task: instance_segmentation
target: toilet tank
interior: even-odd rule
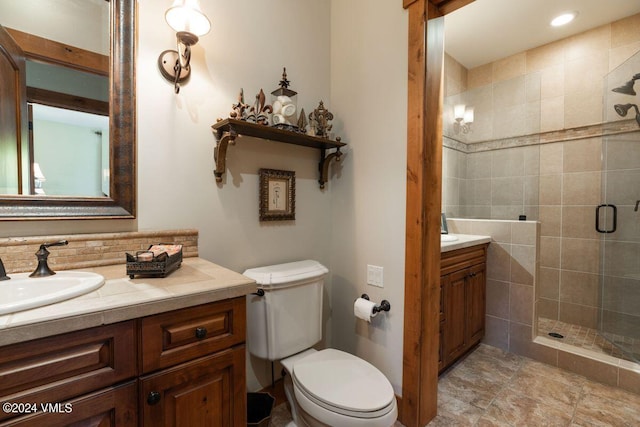
[[[247,295],[247,345],[250,353],[257,357],[273,361],[279,360],[309,348],[321,340],[322,334],[322,315],[323,285],[328,269],[317,261],[307,260],[248,269],[243,274],[255,280],[259,289],[264,290],[264,296]]]

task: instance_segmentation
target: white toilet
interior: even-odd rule
[[[264,296],[252,295],[247,296],[248,340],[248,349],[254,356],[272,361],[280,360],[288,374],[285,378],[285,392],[290,403],[293,419],[296,426],[371,427],[391,427],[397,418],[397,405],[393,389],[387,378],[374,366],[356,356],[334,349],[315,350],[310,348],[322,338],[322,301],[324,278],[328,272],[327,268],[316,261],[306,260],[297,262],[247,269],[243,274],[255,280],[264,292]]]

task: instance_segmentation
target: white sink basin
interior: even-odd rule
[[[91,292],[101,287],[104,283],[104,277],[96,273],[71,271],[59,271],[54,276],[30,278],[28,273],[9,274],[10,280],[0,281],[0,315],[43,306],[62,301]]]
[[[441,234],[441,242],[453,242],[458,240],[458,237],[454,235],[448,234]]]

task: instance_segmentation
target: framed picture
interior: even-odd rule
[[[295,172],[269,169],[259,169],[260,193],[260,198],[259,207],[260,221],[295,220]]]

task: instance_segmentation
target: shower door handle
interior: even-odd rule
[[[617,207],[612,204],[602,204],[598,206],[597,205],[596,210],[595,227],[597,232],[602,233],[612,233],[616,231],[617,225]],[[600,229],[600,212],[602,208],[611,208],[613,213],[612,222],[612,229]]]

